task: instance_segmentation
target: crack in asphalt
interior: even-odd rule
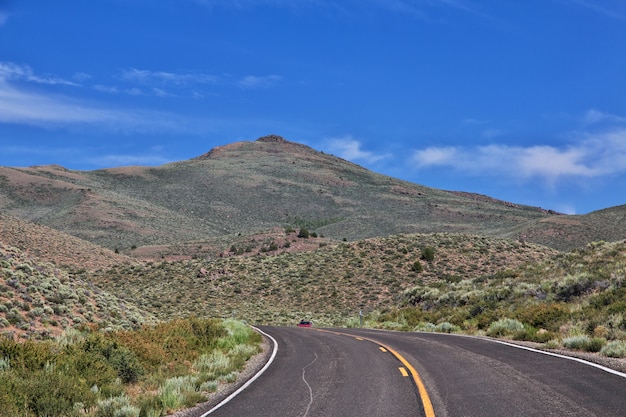
[[[312,388],[306,379],[305,372],[306,374],[306,369],[311,366],[318,360],[318,356],[316,352],[313,352],[315,356],[315,358],[308,364],[302,368],[302,379],[308,388],[310,397],[309,402],[304,413],[302,417],[306,417],[308,414],[311,407],[313,403],[313,390]]]

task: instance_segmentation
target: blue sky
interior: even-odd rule
[[[432,187],[481,193],[516,203],[534,205],[571,214],[579,214],[626,203],[626,2],[620,0],[171,0],[0,1],[0,166],[58,164],[71,169],[87,170],[124,165],[156,165],[195,157],[218,145],[257,138],[272,133],[352,161],[374,171]]]

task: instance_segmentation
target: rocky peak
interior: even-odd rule
[[[271,134],[266,136],[261,137],[256,140],[257,142],[278,143],[288,143],[288,141],[282,137],[278,135]]]

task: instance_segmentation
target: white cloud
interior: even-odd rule
[[[77,72],[71,77],[79,83],[84,82],[92,78],[93,77],[89,74],[82,72]]]
[[[237,84],[243,89],[251,89],[268,88],[276,83],[281,80],[281,77],[276,75],[262,76],[254,76],[250,75],[241,79]]]
[[[77,83],[52,76],[44,76],[36,74],[34,72],[29,66],[16,64],[11,62],[0,62],[0,80],[6,81],[13,80],[22,80],[39,84],[56,85],[80,86]]]
[[[373,163],[390,157],[390,154],[377,154],[369,151],[361,150],[362,144],[350,135],[339,138],[331,138],[326,140],[327,146],[329,152],[347,160],[354,161],[360,161],[368,163]]]
[[[189,131],[206,130],[207,126],[197,121],[193,123],[183,117],[168,113],[140,110],[122,110],[99,107],[92,104],[62,96],[23,91],[12,86],[0,77],[0,123],[26,125],[54,128],[72,126],[95,126],[117,132],[156,132],[163,131],[193,133]]]
[[[431,147],[424,149],[415,151],[412,158],[418,167],[441,166],[452,165],[459,160],[460,153],[464,151],[454,147]]]
[[[200,84],[215,83],[219,80],[216,76],[202,73],[178,73],[162,71],[154,71],[132,68],[124,71],[123,70],[122,77],[125,81],[147,84],[153,83],[172,84],[178,85],[187,84]]]
[[[119,89],[117,87],[100,85],[93,85],[93,89],[97,91],[111,94],[115,94],[119,93]]]
[[[9,17],[8,13],[4,12],[0,12],[0,26],[2,26],[8,21],[8,17]]]
[[[567,146],[560,147],[551,145],[533,146],[524,147],[520,146],[497,145],[469,147],[433,147],[414,151],[411,161],[417,169],[426,169],[432,167],[450,168],[466,174],[487,177],[506,177],[525,180],[537,178],[551,184],[561,180],[587,178],[597,178],[610,175],[626,173],[626,128],[620,128],[597,133],[577,134],[574,142]]]
[[[619,116],[602,112],[596,109],[589,109],[585,114],[583,118],[583,122],[589,125],[608,122],[609,123],[626,123],[626,118]]]
[[[5,81],[0,78],[0,122],[8,123],[29,124],[68,123],[85,122],[89,123],[114,119],[113,112],[86,107],[65,98],[48,96],[36,93],[24,92],[12,87]]]
[[[143,93],[141,89],[135,87],[124,90],[126,93],[133,96],[138,96],[143,95]]]
[[[171,95],[162,89],[158,88],[153,88],[152,91],[154,94],[155,95],[159,97],[168,97]]]

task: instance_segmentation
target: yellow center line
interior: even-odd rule
[[[403,377],[407,377],[408,376],[408,372],[407,372],[406,368],[402,367],[397,368],[399,369]]]
[[[388,346],[373,339],[362,337],[356,337],[356,340],[365,340],[377,344],[388,351],[400,361],[412,376],[415,383],[418,389],[418,392],[420,396],[426,417],[435,417],[434,409],[426,388],[416,369],[401,355],[393,349]],[[320,329],[314,329],[320,332],[324,332],[351,337],[355,337],[356,336],[350,334]]]
[[[383,347],[382,346],[378,348],[383,352],[385,353],[388,351]]]

